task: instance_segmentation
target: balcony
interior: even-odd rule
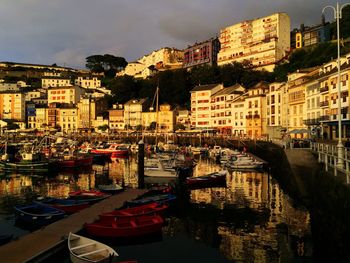
[[[330,117],[329,115],[322,115],[324,116],[320,116],[319,120],[322,121],[329,121]]]
[[[319,125],[320,123],[320,118],[317,118],[313,119],[307,119],[303,121],[305,125],[309,125],[307,126],[314,125]]]
[[[329,106],[329,101],[320,101],[320,107],[324,107]]]
[[[327,86],[323,87],[320,88],[320,93],[328,92],[329,91],[329,87]]]

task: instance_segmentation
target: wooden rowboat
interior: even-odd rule
[[[153,202],[148,204],[140,206],[129,208],[111,211],[112,212],[103,213],[100,215],[100,219],[103,220],[103,218],[108,217],[118,217],[116,218],[130,217],[144,215],[162,215],[167,208],[168,210],[168,205],[155,202]]]
[[[111,237],[115,238],[124,237],[134,237],[146,235],[150,234],[161,233],[164,222],[163,218],[158,215],[141,215],[143,216],[127,217],[123,218],[109,217],[104,218],[104,220],[97,220],[96,222],[89,224],[85,224],[85,228],[90,235],[101,237]]]
[[[80,200],[69,199],[49,198],[46,198],[38,200],[33,202],[37,203],[50,206],[64,211],[65,213],[70,214],[77,212],[88,207],[90,207],[90,203],[88,201]]]
[[[194,177],[186,178],[186,183],[189,189],[195,189],[211,187],[222,187],[226,186],[226,177],[227,171],[218,171],[220,172],[216,172],[203,176]]]
[[[68,246],[70,253],[70,258],[73,263],[103,263],[112,262],[113,257],[118,255],[118,253],[110,247],[102,243],[96,241],[76,234],[70,233],[68,239]]]

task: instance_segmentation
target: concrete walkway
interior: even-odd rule
[[[145,190],[133,189],[129,189],[121,193],[110,197],[90,207],[45,227],[0,247],[0,262],[11,263],[24,262],[40,254],[50,248],[53,247],[61,241],[65,239],[70,232],[77,232],[82,229],[84,224],[94,222],[100,213],[110,211],[122,206],[125,201],[133,199],[147,191]]]
[[[310,149],[294,148],[292,149],[285,149],[284,151],[286,155],[292,171],[295,177],[296,182],[302,196],[303,197],[307,197],[307,192],[304,185],[303,178],[307,176],[311,177],[313,174],[317,173],[320,169],[320,165],[318,162],[316,157],[311,153]]]

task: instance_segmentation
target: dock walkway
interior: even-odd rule
[[[33,258],[56,245],[64,240],[70,232],[75,233],[82,229],[84,224],[94,222],[100,213],[110,211],[122,206],[125,201],[131,200],[146,192],[146,190],[134,189],[128,189],[128,190],[108,198],[97,203],[90,207],[47,226],[32,233],[31,233],[0,247],[0,261],[3,262],[15,263],[20,262],[25,262]]]

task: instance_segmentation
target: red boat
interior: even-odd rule
[[[90,166],[92,165],[93,157],[91,156],[64,156],[64,158],[57,161],[57,164],[59,168],[74,168]]]
[[[161,233],[164,221],[162,217],[158,215],[141,215],[143,216],[127,217],[117,219],[114,217],[106,217],[103,221],[99,220],[93,223],[89,224],[85,224],[85,228],[89,234],[100,237],[132,237],[141,236],[149,234]]]
[[[226,177],[227,171],[218,171],[220,172],[216,172],[203,176],[194,177],[186,178],[186,182],[187,186],[191,189],[195,189],[213,187],[220,187],[226,186]]]
[[[70,192],[69,195],[70,199],[81,200],[85,200],[90,203],[93,203],[104,199],[111,196],[110,194],[107,194],[100,191],[92,190],[78,190],[80,191]]]
[[[106,219],[106,220],[110,220],[109,217],[118,217],[116,218],[132,217],[144,215],[162,215],[168,207],[168,205],[155,202],[153,202],[148,204],[136,207],[129,208],[118,210],[110,211],[112,212],[102,213],[100,216],[100,220],[102,221]]]
[[[122,144],[112,144],[108,147],[110,148],[100,149],[93,149],[92,148],[91,153],[96,154],[103,154],[107,155],[111,157],[119,157],[128,156],[129,152],[129,148],[126,146]]]

